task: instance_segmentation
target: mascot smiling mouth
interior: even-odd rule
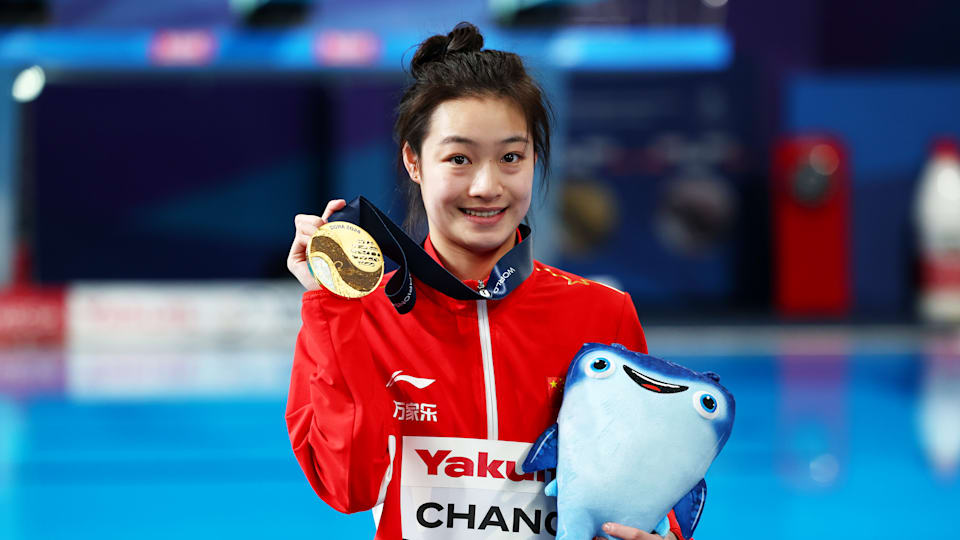
[[[632,380],[642,387],[650,391],[660,393],[678,393],[687,390],[688,386],[679,385],[660,381],[646,375],[634,369],[627,365],[623,365],[624,370]]]

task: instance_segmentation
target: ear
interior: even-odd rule
[[[415,152],[412,148],[409,143],[405,141],[402,150],[402,158],[408,174],[412,181],[419,184],[421,181],[419,159]]]

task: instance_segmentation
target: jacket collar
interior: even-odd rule
[[[496,300],[503,299],[511,292],[517,288],[532,274],[533,268],[532,239],[532,231],[527,225],[521,224],[516,230],[516,244],[498,260],[488,277],[484,281],[485,287],[491,294],[491,299]],[[441,266],[444,266],[428,233],[423,243],[423,250]],[[478,290],[478,280],[461,280],[465,285],[473,290]],[[434,293],[455,302],[461,302],[448,297],[429,287],[424,287],[432,297]]]
[[[439,256],[428,232],[428,234],[423,243],[423,248],[426,253],[439,264],[445,268],[446,268]],[[515,234],[516,243],[515,246],[520,244],[523,240],[524,236],[523,236],[519,227],[518,228]],[[462,280],[463,283],[475,289],[478,283],[478,280]],[[490,276],[488,275],[484,281],[489,283]]]

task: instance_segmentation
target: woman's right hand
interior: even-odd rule
[[[294,218],[295,230],[295,236],[287,260],[287,266],[289,270],[307,290],[318,290],[320,286],[311,274],[307,260],[307,248],[311,238],[318,228],[327,222],[330,215],[346,206],[346,202],[343,198],[329,201],[322,216],[299,214]]]

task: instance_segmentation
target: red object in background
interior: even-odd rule
[[[30,282],[31,256],[25,245],[20,245],[16,252],[13,267],[13,279],[10,287],[0,290],[0,347],[15,345],[63,345],[66,332],[65,311],[65,290],[60,287],[37,287]]]
[[[39,289],[24,287],[15,287],[5,291],[0,291],[0,346],[21,345],[60,345],[64,343],[65,327],[65,292],[59,288],[49,288]]]
[[[793,137],[779,143],[775,149],[772,175],[773,211],[773,247],[775,274],[775,302],[780,313],[789,316],[842,316],[849,312],[851,304],[850,247],[851,186],[846,151],[838,141],[828,136]]]
[[[321,65],[338,66],[367,66],[376,63],[381,56],[383,47],[380,37],[374,33],[366,31],[338,31],[331,30],[323,32],[317,36],[314,46],[315,57]]]
[[[198,30],[162,30],[157,32],[152,36],[148,48],[148,57],[155,65],[190,66],[206,65],[212,62],[218,50],[218,41],[216,37],[211,31],[200,29]]]

